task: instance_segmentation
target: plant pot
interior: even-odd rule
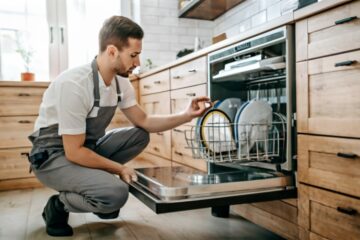
[[[30,72],[25,72],[21,73],[21,80],[24,81],[34,81],[35,79],[35,74]]]

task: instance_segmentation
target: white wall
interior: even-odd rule
[[[215,25],[214,30],[214,36],[225,32],[228,38],[239,34],[279,17],[287,13],[297,6],[297,0],[246,0],[242,3],[241,3],[218,18],[214,21]]]
[[[211,39],[213,35],[214,23],[213,21],[209,21],[179,18],[178,17],[178,0],[139,0],[140,4],[139,8],[140,24],[144,30],[145,34],[143,41],[143,51],[141,55],[142,67],[144,70],[145,60],[150,58],[154,65],[160,66],[175,60],[178,52],[185,48],[194,48],[195,42],[195,37],[198,36],[205,46],[211,45]]]
[[[145,37],[143,41],[143,50],[141,58],[142,64],[142,71],[148,70],[145,67],[146,59],[150,59],[155,66],[160,66],[175,60],[178,52],[185,48],[194,48],[195,42],[195,37],[198,36],[202,42],[203,48],[212,44],[212,37],[225,32],[229,38],[272,20],[288,12],[289,8],[293,8],[297,0],[246,0],[213,21],[178,18],[178,0],[132,0],[132,13],[133,19],[141,25],[145,33]]]

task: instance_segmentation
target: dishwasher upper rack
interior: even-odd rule
[[[244,124],[226,123],[215,123],[204,126],[192,126],[188,125],[189,129],[184,131],[187,146],[186,148],[191,149],[191,154],[194,159],[203,159],[208,162],[215,163],[238,162],[246,163],[247,162],[264,162],[271,163],[275,159],[281,159],[285,153],[286,145],[286,119],[284,115],[273,112],[273,120],[271,124],[255,123]],[[205,140],[200,133],[208,135],[211,139]],[[235,128],[240,129],[240,134],[235,134]]]

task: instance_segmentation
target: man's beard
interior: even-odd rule
[[[126,77],[125,78],[129,77],[129,76],[133,71],[135,69],[131,68],[133,69],[130,69],[126,72],[125,73],[120,71],[120,69],[116,69],[116,74],[122,77]]]

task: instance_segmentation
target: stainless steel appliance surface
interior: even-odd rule
[[[296,169],[295,102],[295,91],[294,87],[295,73],[294,44],[294,26],[288,25],[270,31],[219,50],[208,55],[208,93],[212,100],[221,100],[214,108],[197,121],[196,126],[190,126],[184,136],[193,155],[194,161],[207,161],[207,172],[203,172],[184,166],[161,167],[137,169],[138,181],[130,183],[130,192],[142,201],[156,213],[161,213],[207,207],[211,207],[215,211],[228,211],[228,205],[297,197],[295,174]],[[234,109],[234,98],[242,105]],[[227,113],[234,115],[229,117]]]

